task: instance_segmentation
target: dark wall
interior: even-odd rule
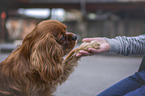
[[[105,37],[103,36],[107,37],[111,37],[110,38],[117,36],[134,36],[142,34],[145,34],[145,20],[88,20],[87,23],[86,30],[83,32],[82,33],[79,29],[80,26],[79,23],[74,21],[72,22],[65,22],[65,23],[67,26],[67,30],[79,35],[80,39],[84,38],[85,37],[94,37],[98,36]],[[86,35],[83,35],[84,34]]]

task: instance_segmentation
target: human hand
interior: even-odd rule
[[[98,37],[96,38],[86,38],[81,41],[86,42],[91,42],[92,40],[96,40],[100,45],[98,49],[90,48],[89,47],[88,51],[82,50],[80,50],[78,54],[76,54],[77,57],[86,56],[90,55],[97,54],[109,51],[110,49],[110,45],[104,38]]]

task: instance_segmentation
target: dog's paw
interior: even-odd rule
[[[95,40],[94,40],[90,42],[85,42],[80,45],[79,50],[83,50],[88,51],[89,48],[99,49],[100,44]]]

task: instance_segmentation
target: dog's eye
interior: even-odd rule
[[[65,38],[65,36],[63,34],[60,40],[64,40]]]

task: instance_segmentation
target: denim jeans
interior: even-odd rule
[[[145,70],[141,70],[143,71],[137,72],[133,75],[126,78],[117,83],[109,88],[105,90],[96,96],[145,96]]]

